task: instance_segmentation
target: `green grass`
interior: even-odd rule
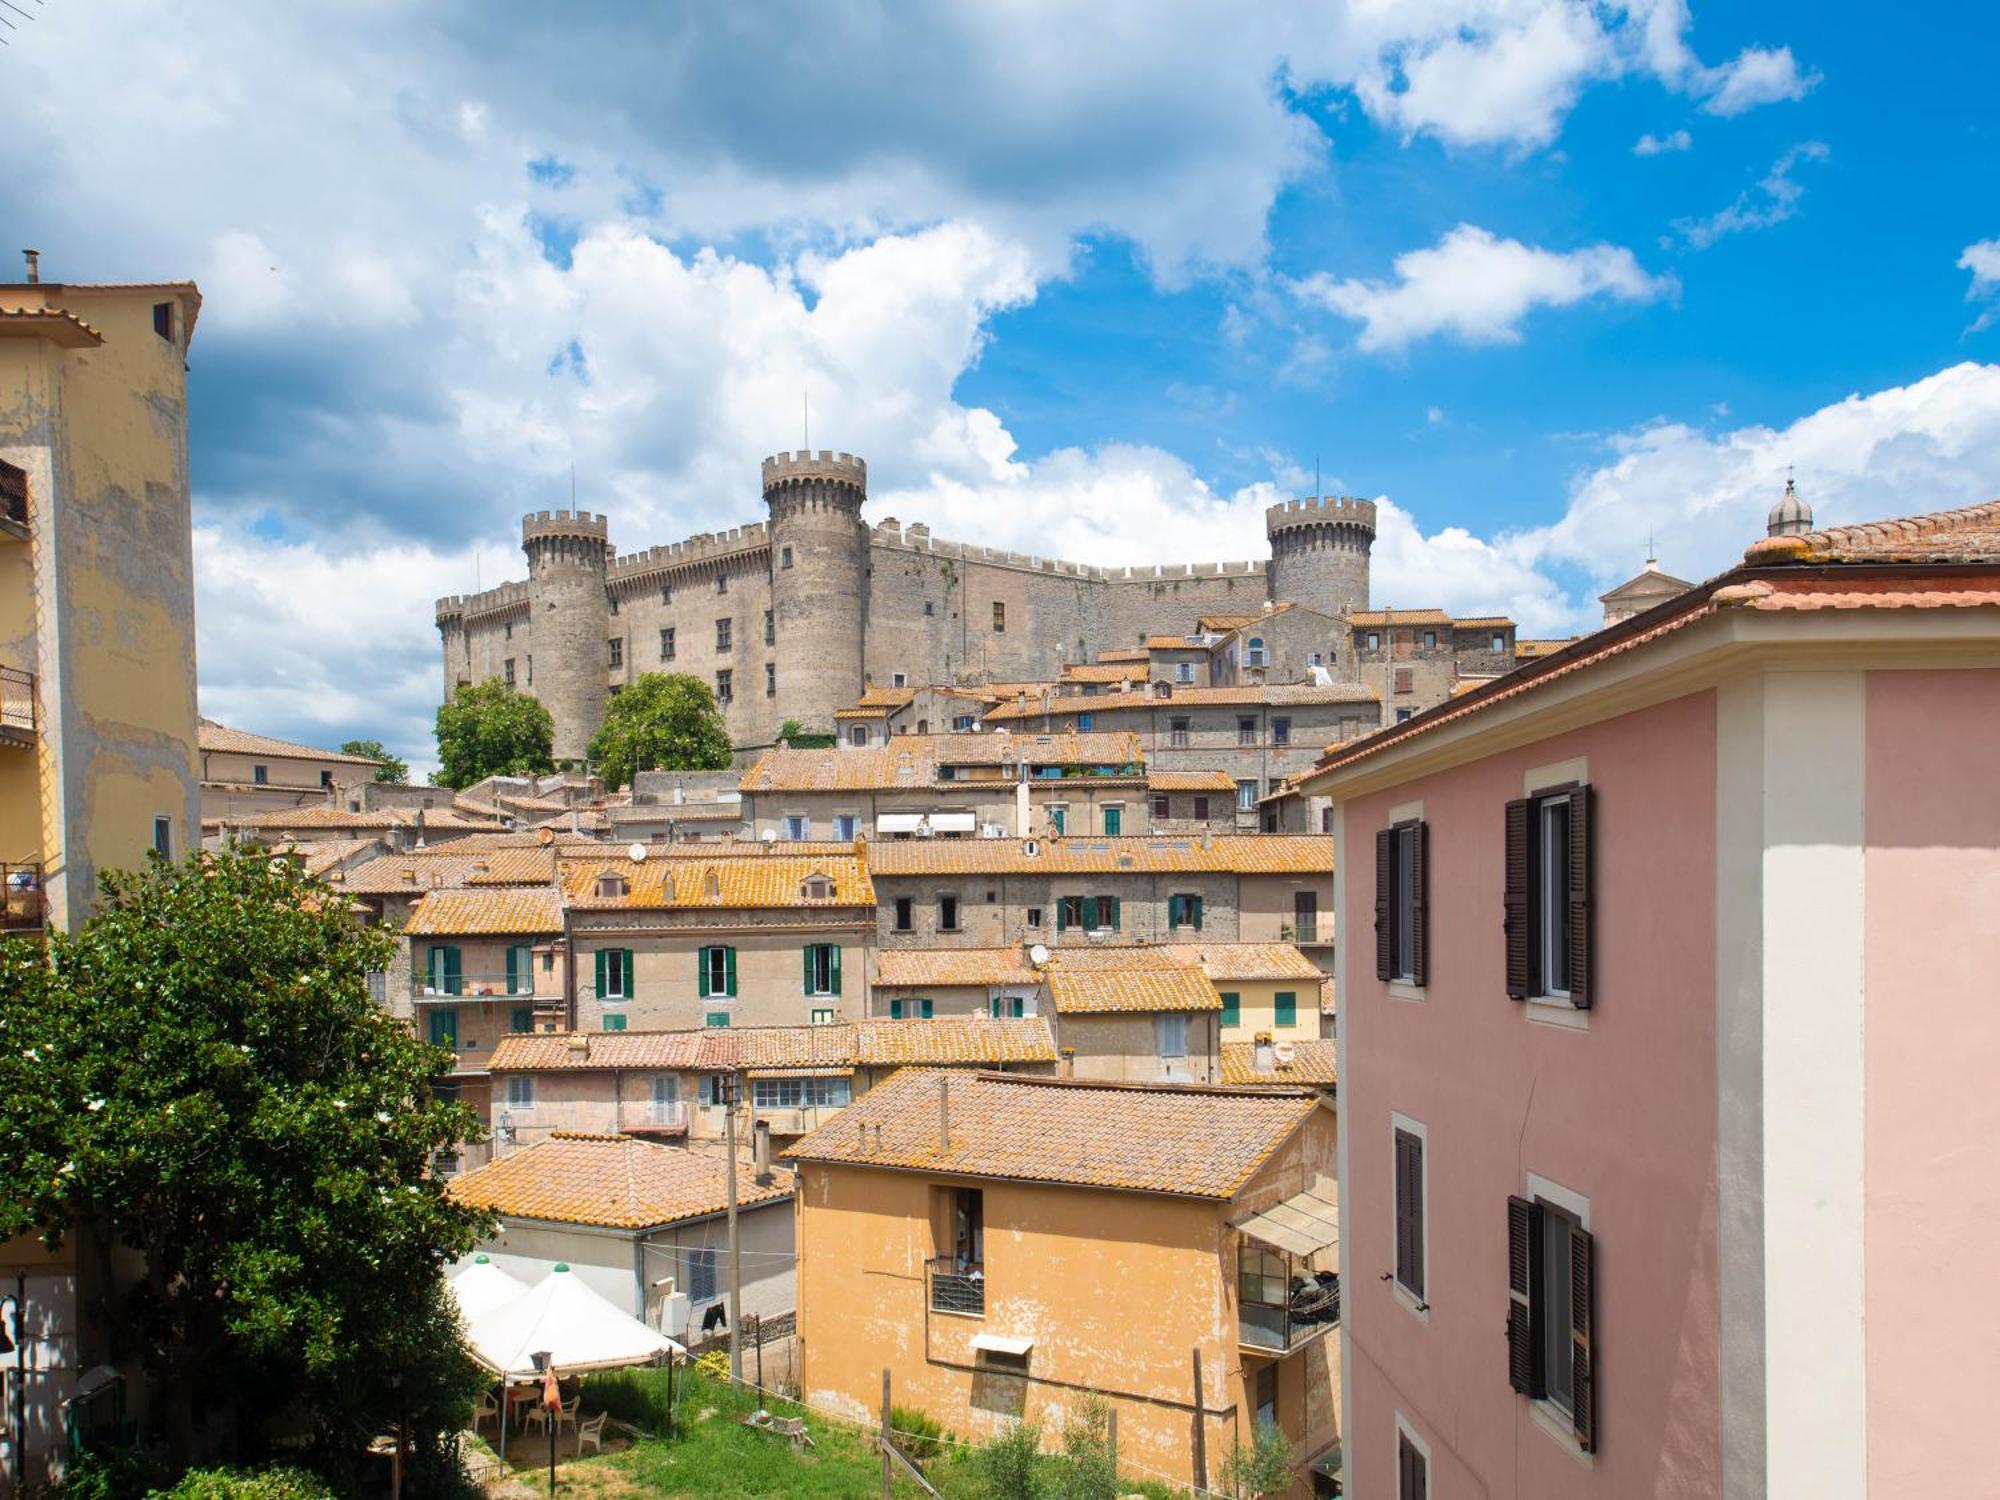
[[[756,1392],[717,1381],[684,1367],[676,1437],[640,1441],[624,1451],[564,1464],[564,1489],[615,1500],[629,1496],[714,1497],[718,1500],[761,1500],[774,1495],[807,1500],[872,1500],[880,1495],[881,1459],[871,1431],[853,1427],[771,1395],[761,1403],[776,1416],[804,1415],[816,1447],[799,1451],[781,1436],[744,1427],[736,1419],[760,1405]],[[636,1368],[588,1378],[582,1399],[585,1409],[603,1409],[653,1434],[666,1433],[666,1371]],[[995,1500],[968,1448],[953,1445],[922,1466],[927,1477],[948,1500]],[[1127,1480],[1120,1490],[1166,1500],[1178,1493],[1164,1486]],[[899,1475],[894,1488],[898,1500],[922,1500],[922,1491]]]

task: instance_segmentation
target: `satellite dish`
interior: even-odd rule
[[[766,844],[770,844],[776,841],[778,836],[776,830],[767,828],[760,835],[761,840]]]
[[[1050,958],[1050,951],[1046,945],[1037,942],[1028,949],[1028,956],[1032,965],[1038,969],[1047,965]]]
[[[1289,1066],[1295,1059],[1295,1045],[1290,1041],[1281,1041],[1276,1043],[1273,1048],[1274,1056],[1279,1064]]]
[[[647,846],[641,842],[633,842],[628,849],[628,857],[635,863],[643,862],[647,855]]]

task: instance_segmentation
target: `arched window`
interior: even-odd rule
[[[1265,663],[1265,643],[1262,637],[1250,637],[1247,644],[1247,665],[1251,667],[1263,667]]]

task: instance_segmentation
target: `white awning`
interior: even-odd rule
[[[977,826],[976,814],[969,812],[949,812],[915,813],[879,813],[875,821],[878,834],[918,834],[928,831],[932,833],[969,833],[975,831]]]
[[[1034,1341],[1030,1338],[1010,1337],[987,1334],[979,1334],[972,1341],[972,1346],[975,1350],[1017,1357],[1024,1357],[1031,1351]]]
[[[977,824],[976,814],[969,812],[940,812],[928,815],[929,824],[933,831],[941,833],[967,833],[975,831]]]
[[[1325,1194],[1306,1192],[1294,1196],[1233,1226],[1242,1234],[1264,1245],[1301,1257],[1310,1256],[1336,1245],[1339,1239],[1337,1206],[1330,1192]]]
[[[499,1375],[518,1378],[534,1373],[533,1353],[545,1350],[561,1375],[650,1363],[662,1354],[685,1356],[686,1349],[624,1312],[588,1286],[563,1263],[558,1263],[548,1276],[516,1298],[467,1321],[466,1343],[477,1362]]]

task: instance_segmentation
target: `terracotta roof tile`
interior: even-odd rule
[[[620,1070],[687,1071],[850,1070],[857,1066],[880,1067],[958,1065],[990,1067],[1020,1063],[1055,1063],[1057,1055],[1048,1019],[1040,1016],[995,1019],[981,1016],[957,1016],[920,1020],[867,1019],[810,1026],[731,1028],[644,1032],[512,1033],[498,1041],[487,1065],[492,1072],[558,1072]]]
[[[1220,1048],[1224,1082],[1233,1085],[1309,1085],[1329,1088],[1337,1083],[1336,1044],[1332,1039],[1309,1039],[1276,1044],[1291,1051],[1289,1061],[1281,1061],[1274,1053],[1271,1071],[1259,1071],[1255,1065],[1253,1044],[1249,1042],[1224,1042]]]
[[[588,858],[564,858],[558,864],[558,881],[570,906],[580,911],[673,908],[823,908],[873,906],[876,898],[868,870],[849,845],[836,854],[750,853],[743,855],[700,854],[697,846],[684,845],[670,857],[635,861],[622,854]],[[606,893],[599,885],[603,877],[618,877],[624,884],[624,894]],[[826,895],[808,895],[809,882],[826,881]]]
[[[1350,626],[1385,627],[1395,625],[1451,625],[1454,617],[1440,608],[1356,611],[1347,616]]]
[[[1990,501],[1970,507],[1824,529],[1802,535],[1769,537],[1757,541],[1745,553],[1745,563],[1760,567],[1807,564],[1894,563],[1976,563],[2000,560],[2000,501]]]
[[[1058,1014],[1134,1012],[1175,1012],[1221,1010],[1219,993],[1197,967],[1172,966],[1071,969],[1059,955],[1049,968],[1046,981]]]
[[[464,935],[544,935],[562,931],[561,901],[557,892],[550,887],[447,890],[437,890],[420,897],[403,930],[406,935],[423,936]]]
[[[542,1142],[521,1148],[451,1180],[446,1192],[456,1200],[518,1218],[629,1229],[642,1229],[723,1212],[727,1203],[726,1164],[717,1156],[630,1137],[556,1132]],[[737,1164],[737,1202],[748,1208],[790,1198],[794,1174],[774,1167],[769,1185],[760,1185],[751,1165]]]
[[[1102,650],[1097,653],[1097,660],[1101,663],[1119,663],[1146,662],[1151,654],[1145,648],[1137,649]]]
[[[958,949],[883,949],[876,951],[876,985],[893,988],[1031,985],[1039,983],[1040,975],[1018,947]]]
[[[1145,661],[1135,663],[1125,662],[1072,663],[1063,668],[1062,679],[1066,681],[1093,683],[1124,682],[1144,682],[1147,678],[1147,667]]]
[[[1139,735],[1131,731],[1102,732],[1002,733],[938,737],[933,754],[939,765],[987,765],[1011,763],[1033,766],[1062,765],[1132,765],[1144,763],[1144,745]]]
[[[983,1073],[967,1075],[908,1069],[882,1083],[786,1151],[790,1160],[858,1168],[897,1169],[1228,1200],[1242,1189],[1273,1154],[1320,1106],[1310,1092],[1123,1086]],[[948,1081],[949,1141],[940,1141],[939,1087]]]
[[[1205,872],[1248,874],[1332,874],[1333,842],[1325,835],[1226,835],[1199,836],[1081,837],[1031,841],[1013,839],[899,840],[869,843],[866,856],[873,876],[885,878],[957,873],[992,874],[1154,873]],[[1030,841],[1036,853],[1025,852]]]
[[[1069,971],[1109,971],[1174,966],[1199,970],[1212,981],[1294,979],[1316,985],[1324,978],[1323,972],[1292,943],[1178,942],[1159,944],[1122,944],[1059,949],[1056,956],[1056,966]]]
[[[1169,771],[1153,770],[1148,772],[1147,781],[1150,790],[1158,792],[1204,792],[1235,793],[1235,784],[1226,772],[1219,770],[1193,771]]]
[[[1380,701],[1379,691],[1360,683],[1326,684],[1247,684],[1227,686],[1175,686],[1168,697],[1144,692],[1028,697],[990,709],[985,717],[988,724],[1081,712],[1095,715],[1148,710],[1170,712],[1177,706],[1309,706]]]
[[[236,753],[281,758],[306,759],[344,763],[359,766],[377,766],[379,762],[370,758],[304,745],[229,727],[207,718],[198,722],[197,738],[198,748],[203,752]]]
[[[743,793],[798,791],[861,791],[906,788],[925,789],[937,785],[932,736],[897,736],[886,745],[864,748],[829,747],[813,749],[775,748],[764,753],[744,774],[739,787]]]

